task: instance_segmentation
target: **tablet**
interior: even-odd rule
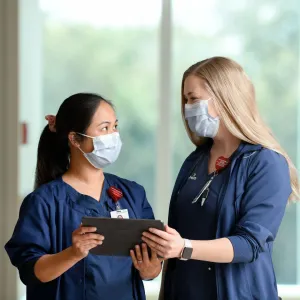
[[[103,235],[105,238],[103,244],[96,247],[90,250],[90,254],[113,256],[130,256],[130,250],[134,249],[135,245],[138,245],[142,243],[142,233],[149,230],[149,228],[155,228],[160,230],[165,231],[164,224],[162,221],[150,219],[125,219],[111,218],[89,217],[82,217],[82,226],[97,227],[97,233]]]

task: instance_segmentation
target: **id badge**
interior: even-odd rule
[[[120,209],[122,210],[118,210],[110,212],[111,218],[127,219],[129,219],[129,217],[128,210],[126,209]]]

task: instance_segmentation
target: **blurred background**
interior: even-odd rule
[[[298,0],[212,0],[208,1],[192,0],[83,0],[0,0],[0,220],[0,300],[25,300],[25,290],[3,250],[3,245],[10,238],[17,217],[20,204],[25,195],[32,191],[38,139],[42,129],[46,124],[43,117],[47,114],[55,114],[63,100],[71,94],[79,92],[95,92],[114,102],[120,122],[120,130],[124,145],[119,161],[107,171],[143,184],[158,219],[166,221],[169,200],[173,184],[183,160],[194,149],[184,130],[180,113],[180,91],[182,74],[192,63],[216,55],[227,56],[236,60],[243,66],[255,85],[261,113],[295,163],[300,167],[300,86],[300,6]],[[283,299],[300,299],[300,205],[291,204],[288,208],[275,244],[273,258],[279,286],[279,293]],[[155,281],[146,282],[147,299],[157,299],[160,282],[158,277]]]

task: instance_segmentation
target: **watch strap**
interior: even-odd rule
[[[192,253],[192,249],[193,249],[191,241],[187,239],[184,239],[184,245],[183,249],[181,253],[180,260],[186,261],[192,257],[183,257],[185,252],[187,251],[185,250],[191,250],[188,252]]]

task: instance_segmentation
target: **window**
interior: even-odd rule
[[[29,86],[25,72],[21,81],[22,89],[21,118],[27,118],[31,129],[31,146],[20,149],[20,194],[22,198],[32,188],[32,180],[28,174],[28,167],[33,172],[32,163],[35,159],[37,139],[44,124],[44,114],[55,114],[63,100],[73,93],[84,91],[99,93],[114,102],[120,122],[120,129],[123,142],[123,150],[117,164],[111,167],[108,171],[138,182],[145,187],[150,202],[158,214],[162,209],[165,221],[168,204],[171,186],[167,186],[161,197],[156,174],[164,172],[163,156],[157,157],[157,153],[169,156],[165,149],[171,149],[172,165],[164,180],[173,184],[183,160],[193,149],[182,124],[180,109],[180,90],[182,74],[192,63],[214,55],[230,56],[242,65],[255,84],[258,102],[262,115],[295,163],[299,160],[297,149],[300,144],[299,124],[299,40],[300,34],[298,4],[295,0],[277,1],[216,0],[206,1],[155,0],[149,1],[129,0],[125,1],[111,0],[37,0],[36,11],[27,5],[22,6],[23,24],[30,24],[25,20],[36,20],[30,36],[23,25],[20,38],[26,34],[35,44],[41,63],[36,63],[35,57],[30,57],[32,72],[37,80]],[[300,240],[299,205],[289,205],[275,244],[273,258],[281,297],[300,296],[300,263],[299,254]],[[146,283],[148,299],[156,299],[160,283],[159,279]],[[24,70],[29,68],[25,40],[21,44],[21,61]],[[27,89],[35,90],[34,115],[28,108],[29,100]],[[166,85],[159,83],[164,66],[170,70],[163,79]],[[170,134],[171,138],[160,145],[163,132]],[[171,91],[172,97],[162,98]]]
[[[158,90],[157,74],[158,64],[158,26],[160,11],[160,6],[158,0],[147,4],[135,0],[129,1],[62,1],[42,0],[40,5],[44,12],[43,31],[43,59],[44,63],[43,78],[43,115],[57,112],[59,106],[65,98],[74,93],[85,91],[98,93],[111,100],[115,104],[120,122],[119,126],[124,145],[118,163],[110,168],[108,172],[114,172],[121,176],[138,181],[145,186],[151,202],[154,198],[155,139],[155,127],[157,116],[157,108],[156,101]]]

